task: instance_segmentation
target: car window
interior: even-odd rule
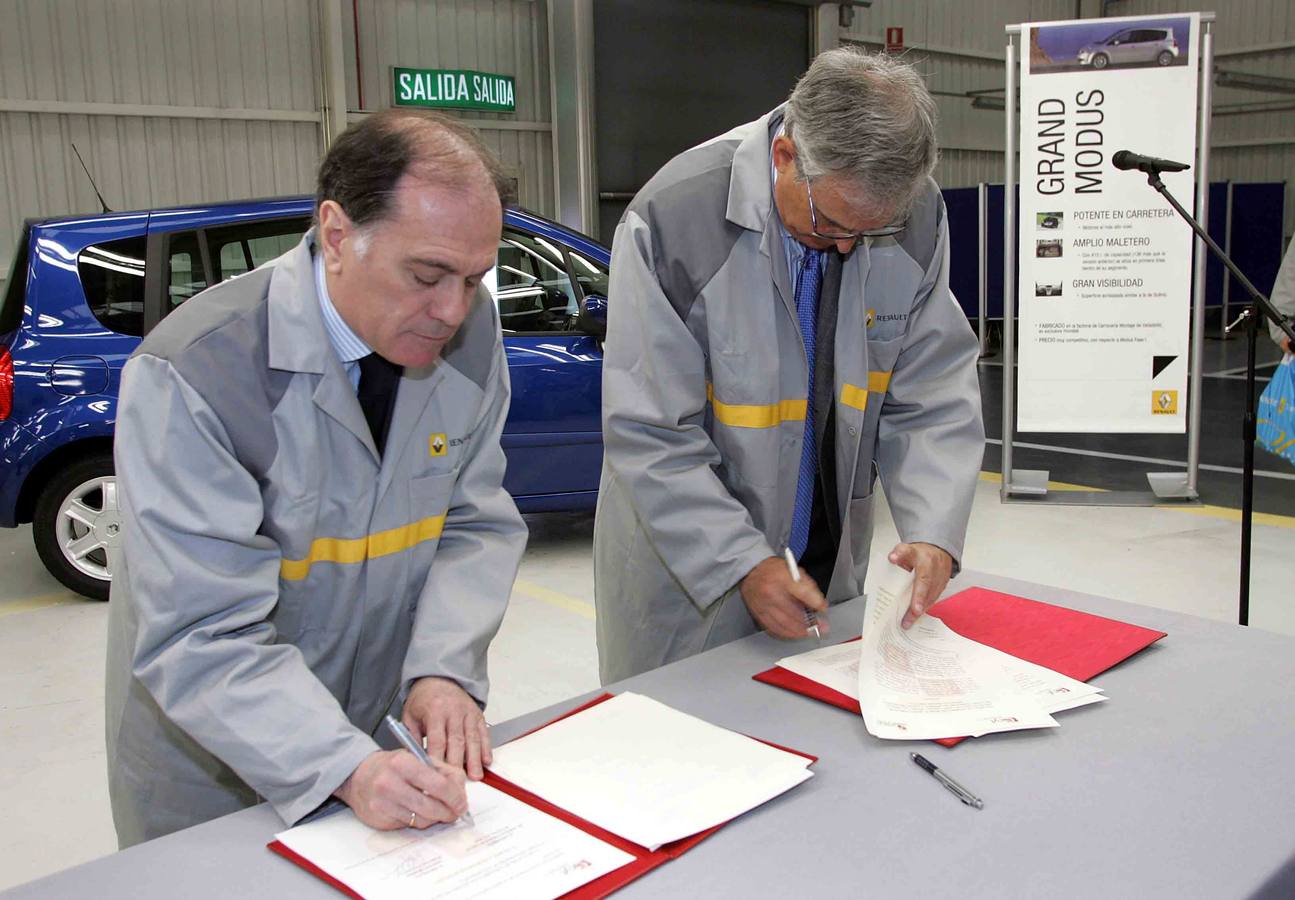
[[[210,229],[206,233],[214,270],[213,277],[217,283],[247,272],[289,251],[298,243],[310,224],[310,219],[302,217],[239,224]]]
[[[88,306],[98,321],[105,327],[117,333],[138,336],[143,335],[144,288],[146,241],[143,235],[94,245],[83,249],[78,257],[78,272]]]
[[[608,295],[609,272],[606,267],[572,249],[569,253],[576,278],[585,296],[596,295],[604,297]]]
[[[500,241],[496,267],[483,279],[494,297],[505,333],[543,333],[575,331],[579,307],[577,290],[568,275],[564,250],[560,244],[546,238],[506,229]]]
[[[196,232],[183,232],[172,236],[169,245],[167,287],[167,312],[171,311],[208,286],[206,279]]]

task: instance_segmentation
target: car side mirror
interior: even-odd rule
[[[585,297],[577,321],[577,325],[582,332],[601,341],[605,340],[607,328],[608,299],[601,295],[592,294]]]

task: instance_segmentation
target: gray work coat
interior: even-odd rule
[[[594,538],[597,627],[601,677],[607,683],[756,631],[736,585],[755,565],[788,545],[805,419],[808,372],[772,189],[769,143],[783,121],[780,109],[674,158],[636,195],[614,235],[603,381],[604,460]],[[874,482],[880,476],[902,540],[935,544],[959,560],[985,442],[976,369],[977,341],[948,287],[948,232],[942,197],[928,178],[902,235],[861,245],[842,262],[834,343],[834,442],[841,544],[826,595],[833,603],[861,594],[869,553]]]
[[[177,830],[267,799],[289,825],[320,805],[378,745],[371,736],[389,706],[398,707],[412,679],[432,675],[453,679],[483,706],[487,695],[486,650],[500,623],[525,542],[526,527],[501,484],[505,463],[499,442],[510,396],[496,308],[484,290],[442,358],[428,369],[404,371],[383,455],[380,459],[352,387],[325,331],[313,275],[310,234],[293,250],[273,263],[193,297],[151,333],[124,369],[114,454],[125,544],[112,583],[107,662],[106,723],[110,795],[119,839],[124,846]]]

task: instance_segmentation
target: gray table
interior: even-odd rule
[[[712,722],[819,755],[815,778],[726,827],[701,845],[627,887],[617,897],[777,897],[798,896],[1010,898],[1295,898],[1295,783],[1289,768],[1295,749],[1295,638],[967,571],[953,589],[976,584],[1092,612],[1169,632],[1161,642],[1094,680],[1112,699],[1060,715],[1060,729],[988,736],[948,749],[924,742],[915,746],[986,800],[983,812],[965,807],[907,759],[915,744],[879,741],[868,736],[858,716],[751,680],[750,676],[796,648],[759,635],[612,686],[638,691]],[[335,898],[333,890],[264,848],[283,824],[264,804],[1,893],[4,899],[91,896],[106,898]],[[494,727],[492,737],[499,744],[584,700],[580,698]],[[832,611],[838,637],[862,612],[855,601]]]

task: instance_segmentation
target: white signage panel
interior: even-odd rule
[[[1187,421],[1187,375],[1193,232],[1139,171],[1117,171],[1110,159],[1120,150],[1193,164],[1196,158],[1198,14],[1043,23],[1022,25],[1020,149],[1020,360],[1017,429],[1024,431],[1184,433]],[[1194,171],[1163,174],[1164,184],[1189,211],[1193,209]]]

